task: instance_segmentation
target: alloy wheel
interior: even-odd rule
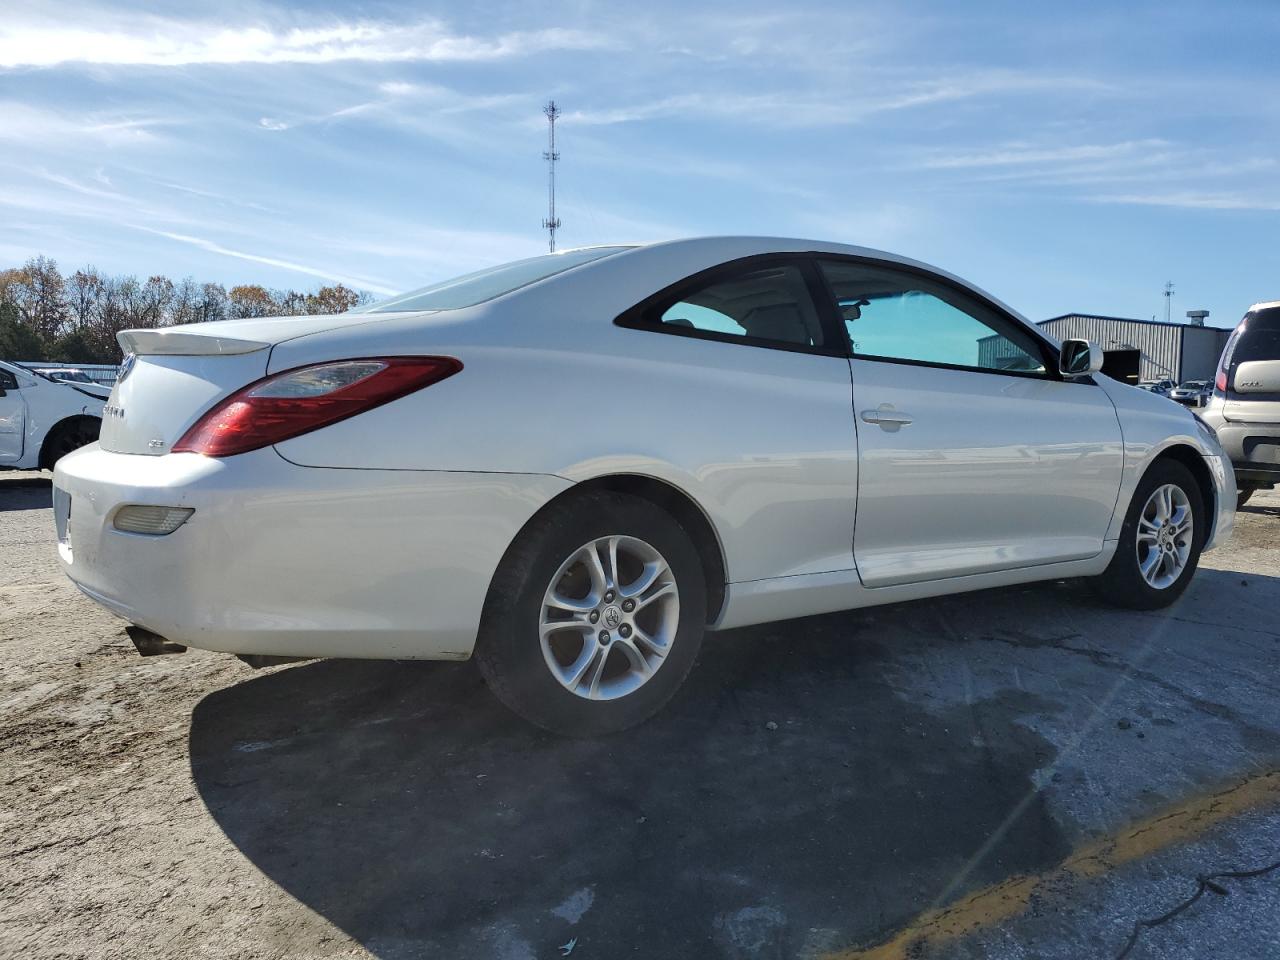
[[[559,684],[577,696],[590,700],[612,700],[628,695],[647,682],[662,665],[676,637],[680,611],[679,589],[667,560],[652,546],[639,538],[617,535],[594,539],[570,553],[553,576],[542,600],[539,633],[544,660]]]
[[[1190,559],[1194,529],[1194,516],[1188,496],[1182,488],[1175,484],[1163,484],[1152,492],[1139,516],[1136,543],[1137,559],[1140,571],[1145,581],[1155,589],[1166,589],[1175,583],[1186,568]]]

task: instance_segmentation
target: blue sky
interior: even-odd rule
[[[790,3],[391,3],[283,5],[243,2],[114,5],[10,2],[0,26],[0,264],[15,264],[43,252],[68,269],[91,263],[106,271],[309,288],[334,279],[384,294],[545,249],[544,101],[553,96],[563,108],[559,202],[562,246],[722,233],[806,236],[880,247],[926,260],[969,278],[1037,320],[1074,309],[1144,318],[1163,313],[1161,287],[1175,281],[1174,316],[1207,307],[1212,322],[1230,327],[1252,301],[1280,297],[1280,59],[1280,3],[894,2]]]

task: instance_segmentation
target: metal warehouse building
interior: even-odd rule
[[[1106,356],[1105,373],[1124,382],[1135,383],[1141,380],[1171,379],[1179,383],[1189,380],[1212,380],[1221,354],[1231,330],[1190,324],[1150,321],[1073,313],[1043,321],[1038,324],[1046,333],[1057,339],[1080,338],[1090,340],[1101,346]]]

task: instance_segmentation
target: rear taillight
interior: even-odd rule
[[[267,377],[229,396],[200,417],[171,450],[175,452],[193,452],[216,457],[239,454],[277,443],[340,421],[396,399],[447,378],[462,369],[462,362],[450,357],[399,357],[349,360],[306,366]]]
[[[1234,350],[1248,322],[1248,315],[1247,315],[1229,336],[1222,352],[1215,379],[1215,390],[1226,394],[1230,380],[1230,372]]]

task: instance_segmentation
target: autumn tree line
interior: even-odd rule
[[[189,277],[175,282],[166,277],[107,276],[90,266],[64,277],[54,260],[39,255],[20,267],[0,271],[0,360],[45,360],[69,363],[119,363],[122,357],[115,337],[120,330],[243,318],[340,313],[370,301],[372,297],[339,284],[308,292],[270,289],[257,285],[238,285],[227,289],[216,283],[200,283]]]

